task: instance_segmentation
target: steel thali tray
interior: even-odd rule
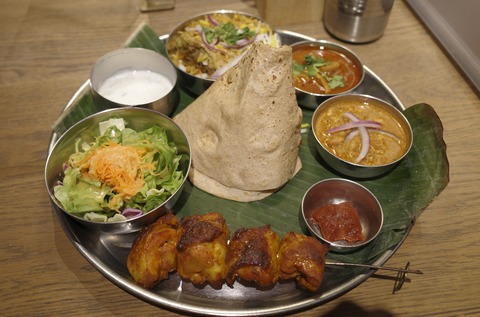
[[[102,275],[122,289],[143,300],[159,307],[186,314],[198,314],[220,316],[251,316],[289,314],[309,309],[332,300],[355,288],[370,277],[374,271],[362,268],[340,267],[327,267],[321,289],[317,292],[313,293],[298,289],[294,282],[279,283],[270,290],[261,290],[237,283],[231,288],[225,285],[219,291],[208,286],[200,289],[182,281],[176,273],[150,290],[137,286],[130,277],[126,265],[126,261],[130,246],[138,233],[114,235],[91,231],[79,224],[52,204],[54,212],[68,238],[75,247]],[[336,175],[326,170],[317,174],[317,170],[322,169],[309,143],[310,136],[304,133],[300,155],[304,163],[305,172],[301,172],[281,190],[270,197],[259,202],[249,203],[240,203],[228,201],[208,195],[188,184],[174,209],[179,218],[187,215],[217,211],[224,214],[231,232],[240,227],[252,227],[270,224],[281,237],[290,230],[307,232],[299,214],[301,200],[306,189],[320,179]],[[378,76],[365,66],[365,80],[354,92],[376,96],[389,102],[402,111],[405,107],[394,93]],[[394,253],[408,235],[411,225],[401,233],[397,243],[362,263],[382,266]],[[64,108],[64,112],[73,106],[90,91],[88,79],[79,89]],[[284,44],[290,44],[302,40],[311,40],[312,38],[288,31],[279,31]],[[313,111],[304,109],[304,122],[309,122]],[[49,145],[49,152],[60,135],[54,132]],[[183,107],[194,99],[183,92]],[[164,41],[166,36],[159,37]]]

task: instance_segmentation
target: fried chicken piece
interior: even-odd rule
[[[325,265],[325,258],[329,247],[312,237],[292,232],[285,235],[280,244],[280,248],[278,253],[279,261],[279,273],[280,279],[295,279],[299,287],[307,289],[311,291],[315,291],[319,289],[322,282]]]
[[[242,228],[237,230],[234,234],[230,242],[226,259],[226,263],[228,271],[226,281],[231,287],[237,278],[242,281],[255,282],[260,286],[266,288],[271,287],[278,281],[278,264],[277,255],[280,241],[278,236],[271,228],[269,224],[265,226],[256,228]]]
[[[226,276],[225,258],[227,251],[227,246],[230,233],[225,220],[219,213],[212,212],[204,215],[197,215],[184,217],[180,221],[180,237],[177,246],[177,271],[181,278],[190,282],[195,286],[199,287],[206,283],[215,288],[221,288]]]
[[[130,274],[136,283],[147,288],[152,288],[161,280],[168,278],[170,272],[174,271],[177,265],[176,248],[178,237],[178,220],[172,212],[169,212],[141,231],[135,240],[128,256],[127,263],[127,267]]]

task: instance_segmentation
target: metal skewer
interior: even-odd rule
[[[334,262],[326,261],[325,263],[326,265],[339,266],[360,267],[368,268],[370,269],[387,270],[399,272],[404,273],[423,274],[423,272],[419,270],[412,270],[407,267],[403,269],[401,268],[386,267],[374,265],[362,264],[352,263],[338,262]]]
[[[372,269],[386,270],[398,272],[393,289],[392,293],[394,294],[401,289],[404,283],[407,279],[407,273],[419,274],[423,274],[423,272],[419,270],[413,270],[409,269],[410,263],[411,262],[407,262],[405,268],[398,268],[386,267],[374,265],[362,264],[350,263],[338,262],[334,262],[326,261],[325,263],[326,265],[339,266],[358,267],[362,267]]]

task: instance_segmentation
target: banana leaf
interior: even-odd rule
[[[365,180],[354,180],[366,187],[376,195],[382,206],[384,213],[384,225],[380,234],[374,241],[363,248],[350,253],[329,253],[329,258],[345,262],[366,263],[401,241],[412,223],[447,185],[449,181],[449,166],[446,154],[446,148],[443,138],[443,127],[440,120],[431,106],[424,104],[419,104],[408,108],[404,112],[412,127],[414,135],[414,143],[410,152],[396,168],[380,178]],[[331,170],[320,158],[315,147],[313,133],[310,131],[302,136],[300,155],[303,165],[299,173],[278,192],[260,201],[248,203],[233,202],[212,196],[192,186],[188,186],[178,208],[180,216],[216,211],[224,215],[231,230],[243,227],[250,227],[268,224],[281,236],[291,231],[308,233],[302,218],[300,208],[303,195],[310,186],[323,179],[343,176]],[[310,122],[312,111],[304,110],[304,122]]]
[[[374,241],[363,248],[346,254],[331,252],[327,255],[330,259],[348,262],[367,263],[402,241],[411,225],[434,199],[449,183],[449,167],[443,135],[442,123],[432,107],[426,104],[418,104],[407,108],[404,112],[412,127],[414,136],[414,143],[410,152],[396,168],[382,177],[366,180],[355,180],[369,189],[377,196],[384,210],[384,225],[380,234]],[[300,212],[300,205],[305,191],[316,182],[328,178],[344,176],[334,173],[320,158],[315,148],[313,135],[311,130],[302,135],[300,154],[303,166],[298,174],[276,193],[260,201],[247,203],[234,202],[216,197],[202,191],[188,183],[175,208],[178,217],[215,211],[220,213],[225,217],[231,232],[242,227],[254,227],[269,224],[281,237],[290,231],[308,233]],[[58,137],[76,122],[96,111],[87,81],[71,101],[53,127],[54,132]],[[132,36],[125,42],[125,47],[144,47],[165,54],[164,44],[148,25],[142,24]],[[185,108],[196,98],[180,88],[180,100],[173,116]],[[313,112],[303,108],[303,122],[310,122]]]

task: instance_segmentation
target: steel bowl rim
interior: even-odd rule
[[[151,213],[151,212],[168,204],[173,198],[184,186],[187,181],[190,170],[192,165],[191,148],[190,144],[186,135],[184,132],[176,122],[166,115],[160,112],[151,109],[132,106],[129,107],[113,108],[100,111],[90,115],[78,121],[64,132],[54,143],[46,158],[44,170],[44,182],[51,201],[58,209],[79,222],[104,227],[113,227],[123,225],[142,218]],[[144,112],[147,114],[160,116],[166,119],[172,124],[181,132],[185,139],[189,157],[185,172],[185,176],[181,185],[162,203],[153,209],[139,217],[112,222],[97,222],[88,220],[71,213],[64,209],[64,208],[57,200],[53,193],[53,189],[49,183],[49,178],[47,174],[47,170],[51,159],[54,155],[55,150],[62,140],[68,137],[71,132],[78,126],[95,117],[113,112],[121,112],[126,110],[136,112]]]
[[[371,95],[350,93],[351,94],[345,94],[334,96],[322,102],[315,110],[312,116],[311,123],[312,130],[316,143],[322,147],[326,152],[330,154],[338,160],[345,164],[358,168],[385,168],[396,164],[403,160],[405,156],[409,153],[413,145],[413,131],[409,121],[401,111],[394,106],[388,102],[382,99],[375,97]],[[323,144],[318,138],[315,132],[315,127],[314,122],[317,115],[321,110],[321,108],[325,107],[328,102],[332,102],[338,99],[342,99],[343,98],[356,98],[371,99],[376,101],[390,108],[402,118],[406,122],[405,126],[410,137],[409,145],[402,155],[394,161],[388,163],[377,165],[364,165],[348,161],[341,158],[328,151]]]
[[[174,92],[178,83],[178,75],[176,71],[175,67],[169,58],[154,50],[144,48],[140,47],[125,47],[117,49],[108,52],[99,57],[93,64],[90,71],[89,76],[89,80],[91,88],[94,92],[103,98],[114,104],[119,104],[118,102],[108,99],[98,92],[99,87],[95,87],[96,80],[94,80],[94,76],[97,69],[97,65],[113,56],[124,53],[130,53],[137,52],[141,54],[146,54],[154,57],[165,62],[165,66],[169,68],[167,71],[171,73],[166,76],[168,80],[171,74],[172,78],[173,76],[172,87],[164,96],[159,99],[149,102],[142,104],[138,104],[123,106],[121,107],[141,107],[150,104],[167,97]],[[117,70],[127,69],[127,66],[124,67]],[[161,75],[165,75],[165,72],[162,72]]]
[[[346,52],[351,55],[349,58],[352,57],[357,60],[353,62],[358,65],[361,70],[361,75],[360,79],[356,85],[349,89],[345,91],[339,93],[327,94],[320,94],[307,91],[294,86],[297,91],[309,96],[323,98],[328,98],[336,96],[350,93],[359,87],[362,83],[365,77],[366,70],[365,69],[364,64],[358,55],[354,51],[343,45],[332,41],[326,40],[304,40],[302,41],[296,42],[290,45],[293,51],[297,46],[309,45],[307,46],[320,46],[325,45],[329,47],[334,50],[337,48]]]
[[[366,245],[375,240],[382,230],[384,221],[384,215],[383,208],[380,202],[374,193],[367,188],[363,185],[355,181],[345,178],[337,177],[329,178],[318,181],[310,186],[305,192],[302,199],[301,203],[301,207],[302,217],[309,231],[318,239],[326,243],[331,248],[335,251],[350,251],[361,247]],[[324,183],[328,183],[330,182],[339,182],[348,183],[353,186],[358,188],[366,192],[370,198],[374,201],[379,211],[380,219],[379,226],[374,235],[373,235],[367,240],[363,241],[359,243],[351,244],[345,244],[329,241],[322,236],[314,227],[306,217],[304,205],[307,197],[311,190],[317,186]]]
[[[216,80],[209,78],[203,78],[189,73],[183,70],[174,63],[170,57],[168,46],[169,41],[173,38],[171,37],[180,30],[187,24],[191,22],[207,16],[211,14],[237,14],[242,15],[256,19],[267,25],[271,28],[273,32],[276,32],[276,29],[262,18],[253,14],[247,13],[242,11],[227,9],[222,9],[218,10],[213,10],[204,12],[193,16],[176,25],[173,30],[169,33],[165,43],[165,47],[166,57],[168,59],[175,69],[179,70],[183,75],[187,75],[193,79],[204,80],[210,84],[216,81]]]

